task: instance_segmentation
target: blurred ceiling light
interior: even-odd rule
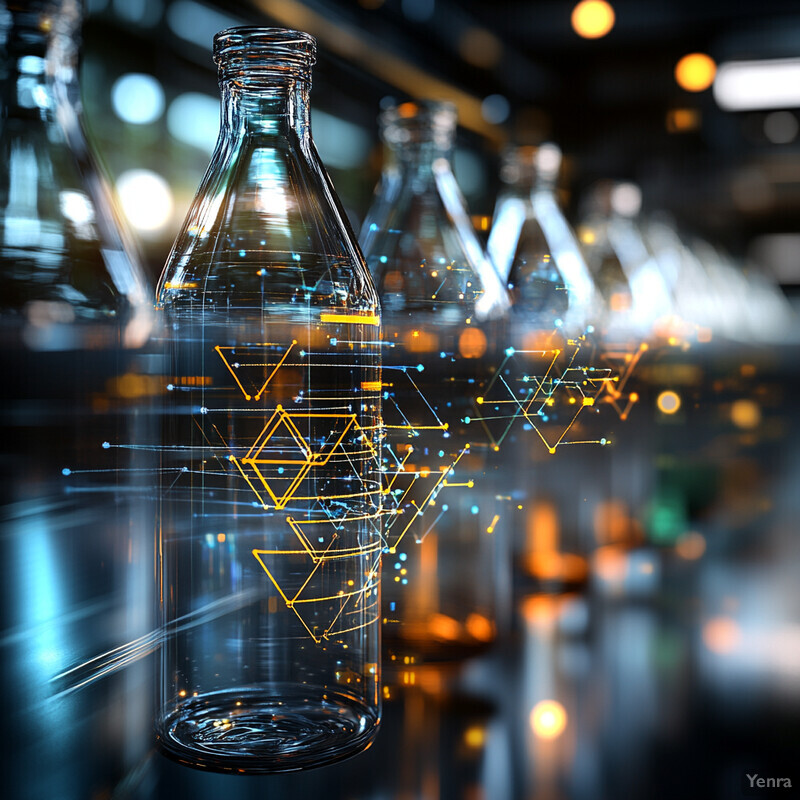
[[[235,17],[218,11],[194,0],[177,0],[168,7],[166,17],[169,28],[177,36],[207,50],[211,50],[214,35],[219,31],[226,28],[239,26],[245,24]]]
[[[800,107],[800,58],[770,60],[731,62],[725,63],[719,66],[713,90],[715,100],[722,109],[729,111],[736,111],[777,108],[782,109]]]
[[[133,226],[144,232],[156,232],[165,226],[171,217],[173,208],[172,192],[163,177],[152,171],[144,169],[133,169],[122,173],[117,180],[117,190],[124,213]]]
[[[209,153],[213,151],[218,136],[219,126],[220,103],[218,98],[199,93],[188,92],[178,96],[171,102],[167,112],[167,127],[169,132],[175,139],[203,150]]]
[[[111,94],[112,105],[118,117],[128,123],[140,125],[152,123],[160,117],[164,111],[165,101],[164,91],[159,81],[151,75],[140,73],[129,73],[116,80],[112,87]]]
[[[473,27],[463,32],[459,40],[458,49],[461,56],[466,62],[478,67],[488,69],[494,67],[499,61],[502,55],[503,47],[501,41],[491,32],[483,28]]]
[[[563,733],[567,723],[567,714],[562,704],[553,700],[543,700],[536,704],[530,714],[530,722],[532,730],[537,737],[545,739],[555,739]]]
[[[769,141],[775,144],[785,144],[794,140],[800,131],[800,125],[795,115],[789,111],[776,111],[767,115],[764,120],[763,126],[764,134]]]
[[[402,0],[401,5],[402,12],[407,19],[418,22],[423,22],[429,20],[433,15],[435,8],[435,0]]]
[[[611,5],[603,0],[582,0],[573,9],[571,17],[571,24],[576,33],[583,38],[592,39],[601,38],[610,32],[615,22],[615,14]]]
[[[481,110],[483,118],[488,122],[494,124],[500,124],[504,122],[508,119],[510,112],[510,106],[508,101],[503,95],[497,94],[491,94],[484,98],[481,105]]]
[[[676,392],[669,390],[660,393],[657,398],[657,408],[663,413],[669,415],[674,414],[681,408],[681,398]]]
[[[668,132],[673,133],[685,132],[698,129],[700,125],[701,117],[700,111],[696,109],[686,108],[677,108],[668,110],[666,120],[666,127]]]
[[[675,80],[682,89],[692,92],[699,92],[708,89],[714,81],[717,69],[716,64],[710,56],[702,53],[692,53],[684,56],[677,63],[674,72]]]

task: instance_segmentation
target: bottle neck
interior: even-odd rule
[[[310,108],[309,104],[310,78],[303,76],[282,76],[271,80],[225,79],[221,81],[222,101],[222,125],[228,133],[238,137],[285,137],[291,133],[303,141],[310,136]]]

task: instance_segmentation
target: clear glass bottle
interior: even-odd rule
[[[381,510],[379,419],[381,394],[379,301],[355,239],[314,146],[309,124],[309,95],[316,40],[303,32],[269,28],[232,28],[213,38],[222,95],[222,124],[216,150],[160,279],[157,304],[166,327],[171,374],[164,413],[159,551],[164,635],[157,730],[162,749],[182,762],[220,771],[265,772],[296,770],[335,761],[368,747],[379,724],[379,597]]]
[[[133,448],[146,417],[140,405],[156,382],[144,373],[143,350],[152,325],[152,295],[136,256],[119,227],[108,187],[98,170],[81,126],[78,75],[81,14],[79,0],[31,0],[0,5],[0,368],[4,377],[0,391],[0,507],[0,577],[7,590],[0,608],[0,635],[4,640],[2,714],[16,722],[2,768],[13,795],[59,796],[68,780],[75,794],[91,795],[86,766],[85,738],[99,727],[114,731],[115,753],[104,752],[103,775],[119,777],[145,755],[146,740],[121,740],[142,721],[146,680],[128,694],[119,685],[133,686],[140,679],[135,666],[105,689],[115,705],[98,708],[83,702],[50,702],[53,695],[86,679],[104,651],[122,652],[127,645],[152,631],[152,516],[143,500],[148,465],[147,452]],[[41,769],[42,751],[48,752],[48,769]],[[73,767],[83,758],[84,770],[79,776]]]
[[[560,208],[555,191],[562,158],[560,148],[551,142],[538,146],[510,147],[504,154],[501,177],[507,185],[498,196],[492,228],[487,245],[489,255],[501,276],[506,280],[513,300],[514,316],[524,316],[526,327],[547,330],[560,327],[571,335],[581,335],[588,324],[596,319],[601,302],[576,237]]]
[[[667,323],[674,310],[672,296],[667,282],[662,275],[655,259],[644,242],[637,221],[642,202],[641,191],[636,184],[616,181],[602,181],[593,187],[586,204],[586,209],[578,231],[587,262],[605,301],[606,318],[603,322],[604,331],[613,339],[637,337],[649,339]]]
[[[509,302],[501,282],[479,244],[450,165],[456,127],[456,109],[446,102],[405,103],[385,110],[379,120],[389,159],[361,235],[363,250],[380,295],[384,313],[384,420],[387,432],[384,461],[385,495],[387,513],[383,592],[384,639],[390,665],[459,658],[486,647],[497,635],[497,589],[508,585],[496,575],[505,566],[503,534],[492,522],[497,512],[496,489],[487,457],[491,449],[483,428],[474,420],[477,400],[499,360],[495,327]]]

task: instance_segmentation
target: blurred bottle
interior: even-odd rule
[[[3,507],[2,578],[9,590],[0,621],[5,642],[13,642],[3,654],[3,715],[16,720],[14,740],[4,755],[10,759],[10,781],[19,781],[15,795],[55,796],[73,781],[80,747],[68,724],[88,723],[77,709],[72,720],[32,712],[59,688],[70,687],[69,669],[151,631],[152,520],[141,497],[148,465],[146,452],[132,448],[146,419],[140,403],[158,384],[147,374],[142,352],[152,325],[152,299],[135,255],[118,226],[108,187],[99,173],[81,126],[77,77],[81,7],[77,0],[33,0],[0,3],[0,358],[2,362],[2,476],[0,497]],[[126,744],[102,767],[110,774],[130,766],[147,748],[147,737]],[[49,753],[47,770],[40,770],[42,747]],[[81,784],[87,797],[97,788]],[[83,622],[77,630],[69,624],[76,618]],[[7,640],[9,629],[21,634]]]
[[[493,226],[488,240],[488,253],[500,274],[506,281],[513,300],[514,316],[523,316],[527,327],[545,330],[561,327],[572,335],[580,335],[587,325],[600,315],[601,302],[576,237],[560,208],[555,192],[561,161],[561,151],[556,144],[547,143],[537,147],[510,147],[504,154],[501,177],[507,185],[501,192],[496,203]]]
[[[215,35],[214,50],[222,94],[222,124],[216,150],[160,279],[158,302],[168,335],[170,381],[164,410],[160,534],[161,613],[165,629],[157,726],[161,748],[183,763],[237,772],[279,772],[321,765],[361,751],[373,740],[379,721],[379,583],[381,546],[379,436],[381,374],[379,302],[358,246],[309,134],[309,94],[316,44],[308,33],[274,28],[232,28]]]
[[[486,647],[495,638],[497,602],[498,577],[505,565],[503,536],[495,526],[497,484],[493,465],[487,459],[491,446],[476,419],[477,401],[499,359],[497,325],[508,303],[506,292],[478,242],[450,165],[456,127],[456,111],[450,103],[407,103],[384,110],[379,122],[389,161],[362,230],[362,246],[380,295],[384,314],[384,418],[387,434],[384,459],[385,501],[389,513],[385,532],[383,599],[384,635],[390,660],[402,664],[463,657]]]
[[[586,203],[587,207],[578,230],[581,243],[591,272],[605,302],[606,314],[602,327],[611,340],[628,337],[650,338],[657,327],[673,314],[673,304],[670,290],[655,260],[645,244],[638,227],[637,219],[641,208],[641,190],[634,183],[602,181],[593,188]]]

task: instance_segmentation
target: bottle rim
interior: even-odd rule
[[[219,31],[213,38],[213,59],[221,72],[230,66],[240,69],[265,69],[285,71],[309,70],[316,61],[316,38],[303,31],[276,27],[238,26]]]
[[[404,145],[429,141],[445,148],[451,146],[456,131],[457,121],[457,109],[454,103],[448,101],[432,100],[414,100],[390,106],[379,114],[379,126],[383,140],[389,145]]]

